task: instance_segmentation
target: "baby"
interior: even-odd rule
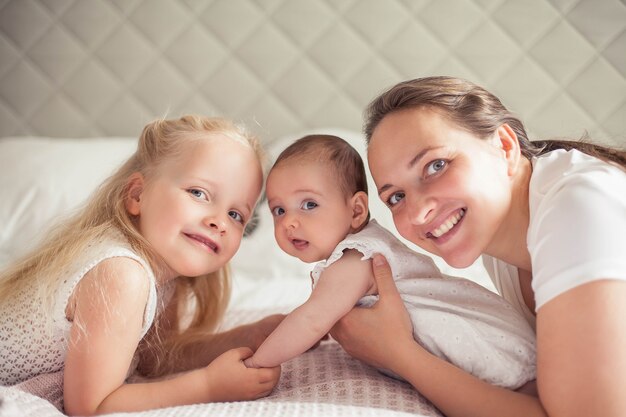
[[[280,154],[268,176],[266,190],[269,207],[273,215],[276,240],[283,251],[308,263],[317,262],[311,274],[313,290],[308,300],[288,315],[252,356],[243,362],[249,367],[271,367],[276,366],[308,350],[327,334],[331,327],[357,304],[368,306],[375,304],[377,291],[370,260],[376,252],[384,255],[392,268],[394,279],[411,317],[415,339],[431,352],[491,384],[514,389],[535,378],[535,335],[529,324],[501,297],[469,280],[444,276],[429,257],[411,250],[374,220],[369,220],[367,181],[363,162],[357,151],[341,138],[327,135],[310,135],[297,140]]]

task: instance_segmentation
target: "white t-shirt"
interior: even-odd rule
[[[527,236],[527,244],[532,264],[532,286],[535,294],[536,312],[548,301],[579,285],[601,279],[611,279],[626,280],[626,171],[617,166],[605,162],[576,150],[556,150],[533,159],[533,170],[529,186],[529,210],[530,218]],[[520,290],[517,268],[489,256],[483,256],[484,263],[498,291],[515,306],[534,326],[534,318],[525,304]]]

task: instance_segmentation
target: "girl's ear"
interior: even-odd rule
[[[359,191],[351,197],[350,202],[353,211],[351,226],[352,232],[358,231],[363,225],[367,218],[369,213],[368,200],[368,196],[364,191]]]
[[[128,178],[127,187],[127,192],[125,201],[125,205],[126,209],[131,215],[136,216],[140,214],[141,204],[141,197],[144,189],[145,183],[143,175],[140,173],[134,173]]]
[[[499,147],[503,150],[508,167],[507,171],[510,177],[515,173],[519,164],[521,156],[521,151],[518,138],[516,134],[510,126],[506,123],[504,123],[496,131]]]

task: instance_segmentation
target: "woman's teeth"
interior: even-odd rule
[[[431,232],[434,237],[438,238],[446,233],[455,226],[464,215],[466,210],[462,209],[456,213],[452,215],[445,221],[436,229]]]

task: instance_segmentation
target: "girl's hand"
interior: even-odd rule
[[[243,347],[229,350],[218,357],[205,368],[208,382],[210,402],[252,400],[269,395],[278,382],[280,375],[280,366],[272,368],[247,368],[242,362],[253,354],[251,348]]]
[[[339,321],[331,330],[331,336],[339,342],[347,353],[354,357],[379,368],[391,368],[389,361],[394,357],[392,350],[409,344],[416,345],[412,333],[412,325],[407,311],[394,283],[390,267],[382,255],[375,255],[372,262],[374,275],[378,289],[379,299],[375,305],[369,308],[356,307]]]
[[[243,334],[246,339],[242,345],[250,347],[255,352],[263,342],[283,320],[287,316],[283,314],[275,314],[266,317],[256,322],[242,326],[244,330]]]

